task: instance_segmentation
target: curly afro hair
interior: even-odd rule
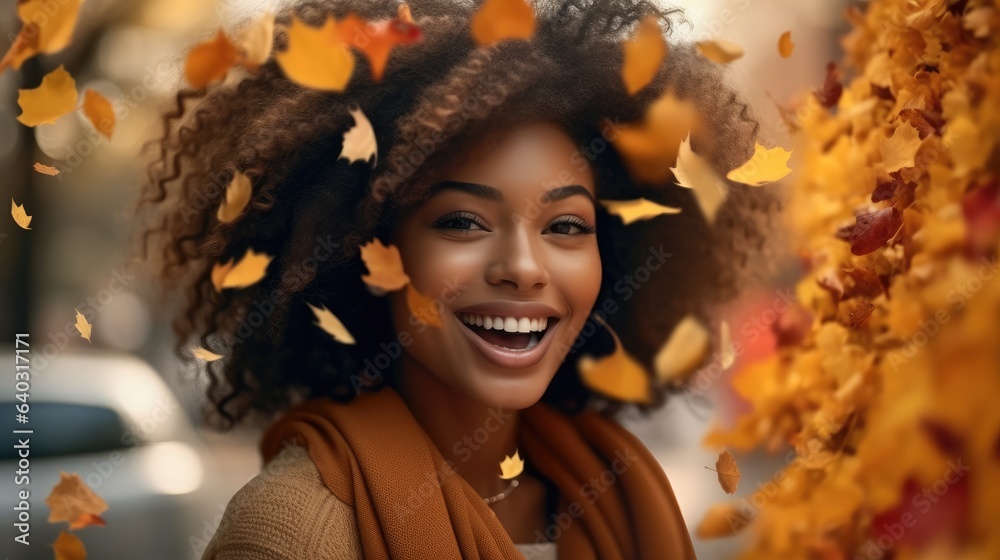
[[[736,93],[725,84],[720,67],[698,55],[690,44],[674,44],[651,84],[629,96],[621,80],[623,42],[647,14],[657,15],[668,35],[679,12],[640,0],[536,1],[536,32],[530,40],[507,40],[487,48],[475,44],[468,23],[477,6],[448,0],[411,0],[412,18],[424,33],[421,41],[394,50],[381,82],[374,82],[362,57],[344,93],[321,92],[290,82],[272,57],[256,74],[231,72],[228,80],[201,90],[180,90],[163,117],[163,133],[150,144],[158,149],[149,162],[148,178],[136,202],[141,259],[155,255],[157,289],[183,297],[173,319],[177,356],[191,362],[190,347],[197,344],[226,356],[208,365],[210,416],[226,429],[252,415],[265,419],[300,399],[325,395],[341,401],[394,382],[390,374],[359,387],[357,374],[394,339],[387,300],[367,291],[359,246],[376,237],[384,240],[399,216],[426,195],[438,169],[467,142],[500,125],[535,119],[558,122],[578,144],[594,170],[600,199],[628,199],[640,196],[683,210],[677,215],[625,225],[599,206],[597,226],[604,278],[595,312],[611,299],[618,311],[604,317],[630,354],[652,371],[653,358],[679,320],[689,313],[706,320],[753,278],[762,277],[754,254],[765,251],[779,198],[767,190],[728,185],[728,197],[712,225],[707,224],[690,190],[673,184],[651,185],[635,182],[606,137],[608,122],[624,127],[642,119],[648,106],[668,90],[694,104],[702,118],[704,134],[692,134],[691,144],[721,175],[752,156],[758,125]],[[590,319],[542,399],[569,413],[591,406],[610,415],[622,405],[583,386],[575,369],[580,354],[606,355],[614,341],[600,322]],[[294,16],[316,27],[330,14],[340,19],[352,11],[371,21],[396,16],[397,0],[331,0],[293,4],[277,14],[274,51],[287,49],[286,29]],[[240,257],[250,248],[274,256],[264,279],[247,289],[216,291],[211,276],[214,263]],[[356,107],[371,121],[380,150],[377,166],[337,158]],[[252,178],[252,197],[241,218],[221,224],[215,213],[236,170]],[[327,306],[354,335],[357,345],[341,345],[316,327],[308,303]],[[651,248],[671,254],[661,272],[642,279],[641,270]],[[647,411],[662,405],[671,389],[660,387]]]

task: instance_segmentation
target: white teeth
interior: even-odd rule
[[[517,332],[518,320],[512,317],[508,317],[504,319],[503,326],[503,330],[507,332]]]
[[[531,319],[529,325],[530,332],[531,331],[538,331],[539,320],[537,319]]]
[[[492,329],[515,333],[539,332],[543,331],[547,328],[548,318],[508,317],[492,316],[469,313],[460,313],[459,316],[463,323],[480,326],[488,330]]]
[[[522,333],[529,332],[531,320],[528,318],[521,318],[516,321],[516,325],[517,331]]]
[[[482,326],[487,330],[492,329],[493,323],[493,318],[487,315],[484,319]]]

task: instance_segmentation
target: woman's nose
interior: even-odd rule
[[[494,247],[495,252],[487,269],[487,282],[496,285],[506,282],[512,283],[518,291],[526,291],[547,285],[551,280],[540,239],[535,238],[531,229],[523,223],[519,223],[509,230],[510,234]]]

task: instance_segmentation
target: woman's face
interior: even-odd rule
[[[572,138],[556,124],[537,122],[518,125],[498,134],[492,143],[486,137],[471,144],[445,169],[444,180],[433,187],[431,196],[402,218],[391,235],[414,287],[441,310],[442,329],[421,324],[408,309],[405,289],[390,293],[394,326],[403,342],[402,330],[409,333],[408,364],[487,406],[523,409],[539,400],[576,338],[595,303],[602,280],[602,268],[596,237],[596,188],[587,160],[579,156]]]

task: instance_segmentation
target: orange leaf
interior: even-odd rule
[[[223,289],[223,283],[226,277],[235,265],[234,259],[231,259],[225,263],[214,263],[211,275],[212,283],[218,293]]]
[[[339,31],[344,42],[360,50],[367,58],[371,66],[373,81],[381,81],[389,56],[393,48],[398,45],[412,44],[422,38],[422,31],[411,22],[406,22],[398,18],[369,23],[353,13],[349,13],[339,24]]]
[[[740,472],[733,456],[728,450],[724,450],[719,456],[716,463],[716,470],[718,479],[721,486],[726,493],[735,493],[740,479]]]
[[[377,237],[360,247],[361,254],[363,261],[370,273],[362,276],[362,280],[368,285],[384,291],[395,291],[405,286],[411,280],[404,271],[399,250],[395,245],[385,246]]]
[[[788,58],[793,54],[794,45],[791,40],[791,31],[786,31],[779,38],[778,46],[779,54],[784,58]]]
[[[881,141],[882,165],[886,172],[893,172],[905,167],[913,167],[915,163],[915,156],[920,147],[922,142],[919,136],[919,132],[910,123],[901,123],[895,130],[892,136]]]
[[[490,46],[502,40],[515,39],[530,39],[534,33],[536,22],[534,10],[525,0],[486,0],[470,20],[470,31],[473,38],[479,45]]]
[[[676,159],[680,145],[690,129],[696,126],[698,116],[693,106],[688,102],[678,100],[669,90],[646,109],[643,122],[631,125],[621,130],[617,136],[610,138],[615,147],[622,155],[632,177],[638,181],[653,184],[662,184],[672,178],[671,163]]]
[[[66,521],[72,525],[83,522],[84,516],[90,515],[97,516],[108,508],[108,504],[90,489],[76,473],[70,474],[61,471],[60,480],[45,500],[50,508],[50,514],[47,520],[51,523]]]
[[[84,315],[75,309],[76,313],[76,320],[75,327],[83,338],[91,342],[92,330],[92,324],[89,323]]]
[[[658,18],[653,15],[648,15],[641,23],[635,36],[623,44],[624,58],[622,73],[623,80],[629,94],[634,94],[647,85],[655,76],[667,54],[668,47],[663,37]]]
[[[110,139],[114,131],[116,123],[116,118],[114,110],[111,103],[101,94],[88,88],[84,93],[84,99],[83,110],[84,114],[93,125],[101,134]]]
[[[336,340],[344,344],[356,344],[354,337],[340,320],[322,304],[318,308],[306,302],[307,306],[312,310],[317,321],[313,324],[317,326]]]
[[[22,110],[22,114],[17,117],[18,121],[27,126],[32,127],[39,124],[55,122],[59,117],[75,110],[78,97],[74,78],[65,70],[64,65],[60,65],[56,69],[44,76],[40,85],[33,89],[18,89],[18,103]]]
[[[615,343],[615,349],[611,354],[594,359],[591,355],[583,355],[578,362],[578,369],[584,384],[593,390],[614,399],[625,402],[651,403],[651,383],[649,374],[641,364],[625,351],[618,336],[600,316],[595,314],[593,317],[611,333]]]
[[[19,205],[15,203],[13,197],[11,200],[11,213],[12,217],[18,226],[26,230],[31,230],[29,226],[32,216],[27,215],[23,204]]]
[[[78,530],[90,526],[106,526],[106,522],[98,515],[88,513],[82,515],[69,525],[69,530]]]
[[[696,530],[698,537],[702,539],[718,538],[731,536],[737,533],[747,524],[747,520],[740,514],[738,502],[734,504],[718,504],[712,505],[699,524]]]
[[[55,560],[86,560],[87,556],[85,548],[81,540],[76,536],[65,531],[61,531],[59,536],[53,544]]]
[[[216,35],[213,39],[200,43],[189,52],[185,64],[185,76],[187,80],[194,88],[201,89],[213,82],[223,79],[240,57],[239,49],[230,41],[223,30],[219,29]]]
[[[60,173],[59,169],[51,166],[45,165],[39,162],[36,162],[33,167],[36,172],[46,175],[54,176]]]
[[[217,212],[217,217],[221,223],[230,223],[240,216],[251,198],[252,191],[250,178],[241,172],[236,171],[231,181],[227,187],[225,200],[221,202]]]
[[[408,283],[407,286],[406,298],[409,309],[420,321],[428,325],[436,327],[444,327],[439,313],[433,304],[434,300],[425,296],[420,293],[413,287],[412,283]]]
[[[677,155],[676,166],[670,169],[673,174],[678,185],[693,190],[696,199],[708,223],[713,224],[718,211],[728,196],[728,187],[715,171],[708,161],[691,150],[689,134],[682,142]]]
[[[78,18],[79,10],[83,0],[62,0],[58,2],[43,0],[23,0],[18,3],[18,14],[23,25],[17,37],[12,41],[12,45],[0,62],[0,73],[10,64],[18,70],[24,61],[40,52],[51,54],[64,49],[70,42]]]
[[[742,57],[744,53],[744,49],[739,45],[730,41],[720,40],[713,40],[711,41],[700,41],[695,44],[699,54],[712,61],[721,64],[726,64]]]
[[[675,385],[681,385],[689,374],[693,373],[705,358],[710,347],[710,334],[708,330],[694,315],[688,314],[676,325],[666,341],[657,353],[654,359],[654,368],[659,382],[664,384],[669,383]]]
[[[277,61],[289,79],[303,86],[326,91],[341,92],[346,86],[354,69],[355,61],[354,55],[344,41],[338,25],[332,14],[328,14],[323,26],[318,28],[308,26],[293,14],[291,24],[287,30],[288,46],[286,50],[275,55]]]
[[[227,272],[221,282],[221,288],[244,288],[252,285],[260,281],[266,274],[266,270],[273,257],[264,253],[256,253],[252,249],[248,248],[243,257],[236,262]]]

